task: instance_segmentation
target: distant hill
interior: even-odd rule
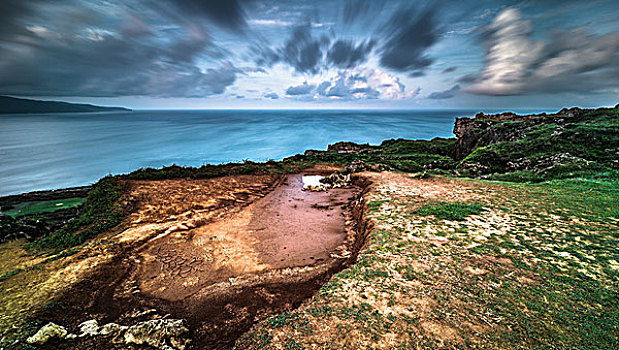
[[[123,111],[129,111],[130,109],[119,107],[105,107],[86,104],[78,104],[54,101],[45,101],[17,98],[5,96],[0,96],[0,114],[38,113],[66,113],[89,112]]]

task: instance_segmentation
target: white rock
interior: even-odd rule
[[[99,334],[99,330],[100,328],[97,321],[93,319],[91,320],[85,321],[81,323],[78,327],[79,327],[80,331],[79,337],[94,336],[98,335]]]
[[[31,344],[44,344],[52,338],[58,338],[62,339],[66,338],[67,334],[68,334],[67,330],[63,327],[51,322],[41,328],[37,333],[27,339],[26,341]]]
[[[129,328],[127,326],[123,326],[115,323],[109,323],[107,324],[106,324],[100,328],[99,333],[101,335],[107,335],[115,333],[119,333]]]

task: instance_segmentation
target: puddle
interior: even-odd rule
[[[307,190],[309,189],[325,187],[325,184],[324,184],[319,181],[325,177],[321,175],[303,175],[302,178],[303,186],[303,190]]]

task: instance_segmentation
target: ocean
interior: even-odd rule
[[[196,166],[248,160],[259,161],[276,160],[312,149],[326,149],[327,145],[339,141],[348,141],[375,144],[391,138],[425,139],[451,136],[455,117],[475,115],[475,111],[438,111],[434,110],[396,111],[343,111],[305,110],[283,111],[264,110],[232,111],[162,111],[140,110],[128,112],[54,114],[0,115],[0,196],[38,190],[53,189],[91,184],[105,175],[126,173],[144,167],[160,167],[170,165]]]

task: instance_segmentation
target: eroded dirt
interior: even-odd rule
[[[126,199],[134,208],[124,230],[108,234],[104,239],[107,244],[101,253],[107,259],[95,269],[84,272],[77,282],[57,299],[59,308],[44,309],[37,316],[39,320],[56,322],[74,330],[80,322],[93,318],[103,322],[115,322],[128,325],[140,320],[165,317],[187,319],[194,347],[200,349],[227,349],[233,346],[236,339],[257,321],[278,312],[295,307],[303,300],[311,296],[335,272],[339,270],[348,262],[355,239],[351,208],[360,190],[350,187],[323,192],[302,192],[301,174],[282,177],[262,176],[238,176],[209,180],[136,181],[129,184],[131,189]],[[47,346],[55,348],[129,348],[126,344],[102,337],[52,343]]]

